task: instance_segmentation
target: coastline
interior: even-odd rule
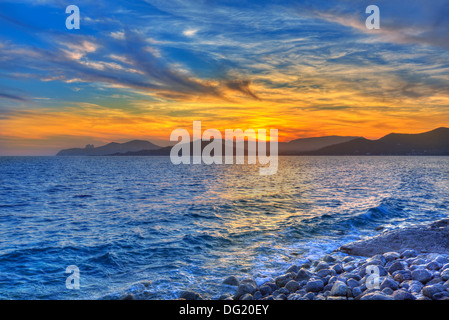
[[[292,265],[283,274],[259,284],[252,278],[240,279],[231,275],[224,280],[222,285],[227,286],[229,293],[222,295],[218,300],[449,300],[449,219],[442,219],[429,224],[415,225],[381,233],[373,237],[347,244],[319,259],[309,261],[300,265]],[[191,300],[204,300],[201,295],[192,291],[182,291],[178,299]],[[133,299],[128,294],[125,299]]]

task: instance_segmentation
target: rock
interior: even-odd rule
[[[331,296],[327,297],[327,300],[331,301],[340,300],[347,300],[347,298],[342,296]]]
[[[355,287],[357,287],[361,284],[358,283],[360,282],[356,280],[351,278],[352,279],[348,279],[346,283],[349,288],[352,289]]]
[[[203,299],[200,294],[197,293],[192,291],[183,291],[180,296],[181,299],[190,300],[203,300]]]
[[[416,225],[399,229],[388,231],[371,238],[346,244],[340,247],[339,251],[347,253],[352,255],[370,257],[377,254],[382,254],[393,251],[399,251],[403,248],[407,248],[412,249],[401,252],[401,257],[409,257],[418,255],[418,251],[437,252],[444,254],[449,254],[449,237],[447,236],[449,232],[449,219],[445,219],[426,225]]]
[[[129,294],[125,295],[122,299],[121,297],[121,300],[135,300],[135,298],[133,294]]]
[[[217,299],[220,300],[233,300],[233,296],[229,293],[227,293],[222,295]]]
[[[441,291],[443,292],[438,292],[434,294],[432,299],[435,300],[448,300],[449,298],[449,292],[445,291]]]
[[[322,269],[317,272],[316,271],[316,275],[320,278],[324,278],[330,275],[332,276],[336,275],[336,272],[334,270],[328,269]]]
[[[392,295],[395,301],[396,300],[416,300],[416,298],[414,295],[407,291],[403,289],[399,289],[401,290],[396,290]]]
[[[417,293],[421,292],[421,291],[424,286],[421,282],[414,280],[410,282],[409,288],[408,290],[412,293]]]
[[[260,300],[263,296],[261,292],[260,291],[256,291],[253,296],[254,300]]]
[[[267,296],[271,294],[272,292],[272,288],[268,285],[265,284],[259,287],[259,291],[262,295],[263,296]]]
[[[390,262],[394,261],[395,260],[400,258],[400,254],[397,252],[393,251],[391,252],[387,252],[383,254],[384,257],[387,263]]]
[[[334,257],[330,255],[326,255],[323,257],[323,261],[327,262],[328,263],[332,263],[338,260]]]
[[[437,270],[441,269],[442,265],[439,263],[435,261],[431,261],[433,262],[429,262],[426,266],[426,269],[431,270]]]
[[[234,296],[235,301],[236,300],[240,299],[240,297],[246,294],[250,294],[252,295],[256,292],[257,288],[257,286],[250,282],[249,281],[247,282],[242,281],[239,285],[236,292]]]
[[[223,284],[233,286],[237,286],[238,288],[239,283],[239,279],[238,281],[237,277],[233,276],[230,276],[225,279],[224,278]]]
[[[441,273],[440,275],[443,281],[445,281],[449,280],[449,269],[444,269]]]
[[[401,253],[401,258],[412,258],[418,256],[418,254],[417,250],[413,249],[406,250]]]
[[[394,292],[394,290],[390,289],[392,288],[387,287],[383,289],[382,292],[383,293],[388,295],[392,295]]]
[[[322,280],[316,279],[312,279],[308,281],[305,288],[307,292],[318,292],[323,290],[324,288],[324,284]]]
[[[301,268],[298,272],[295,278],[296,281],[301,281],[306,280],[306,281],[310,279],[312,275],[309,271],[303,268]]]
[[[344,282],[340,281],[336,281],[333,286],[330,292],[330,295],[333,296],[347,296],[348,291],[348,287]]]
[[[292,275],[290,273],[286,273],[288,274],[285,274],[276,278],[275,281],[276,285],[280,287],[284,287],[292,278]]]
[[[435,285],[431,285],[425,286],[422,290],[422,294],[427,297],[432,299],[435,294],[441,292],[446,291],[444,286],[441,284],[433,284]]]
[[[317,272],[323,269],[327,269],[329,268],[329,264],[325,262],[321,262],[316,266],[315,271],[316,272]]]
[[[428,270],[424,269],[416,269],[411,272],[412,279],[420,282],[424,284],[425,284],[431,280],[432,279],[432,275]]]
[[[359,299],[362,300],[394,300],[394,298],[392,296],[384,294],[385,293],[379,292],[372,292],[365,294]]]
[[[380,286],[380,290],[382,290],[386,288],[389,288],[393,290],[393,291],[398,289],[399,288],[399,284],[394,280],[390,278],[386,277],[383,281]]]
[[[397,270],[399,271],[395,271],[392,275],[394,280],[400,282],[406,281],[407,280],[411,280],[411,271],[407,270]]]
[[[302,297],[306,300],[314,300],[315,296],[316,295],[312,292],[309,292]]]
[[[388,271],[391,275],[392,274],[396,271],[403,270],[407,269],[406,268],[405,263],[401,261],[394,261],[388,269]]]
[[[356,287],[352,288],[352,296],[355,298],[361,295],[362,293],[362,291],[360,287]]]
[[[301,269],[296,265],[294,265],[290,266],[287,270],[286,273],[296,273],[294,274],[299,273],[297,272]]]
[[[375,265],[384,266],[386,262],[386,260],[384,256],[380,254],[377,254],[366,260],[366,265]]]
[[[339,274],[343,272],[344,271],[342,265],[340,263],[333,265],[331,268],[331,270],[333,270],[337,273],[335,274]]]
[[[247,293],[243,295],[242,295],[239,300],[254,300],[253,296],[251,294]]]
[[[286,289],[291,293],[295,292],[300,289],[300,286],[298,282],[294,280],[292,280],[288,282],[285,286]]]

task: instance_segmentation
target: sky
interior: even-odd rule
[[[24,0],[1,0],[0,5],[0,155],[54,155],[59,149],[142,139],[164,146],[169,143],[170,132],[178,128],[192,129],[192,121],[202,121],[203,129],[279,129],[279,141],[329,135],[363,136],[373,140],[389,133],[418,133],[449,125],[449,4],[446,0],[421,1],[377,0],[325,0],[259,0],[255,1],[161,0],[133,1],[99,0],[94,1]],[[380,8],[380,29],[368,30],[365,25],[367,6],[375,4]],[[68,30],[66,26],[67,5],[77,5],[80,11],[80,28]]]

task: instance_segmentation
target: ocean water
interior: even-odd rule
[[[87,299],[116,298],[129,292],[142,299],[174,299],[182,290],[192,289],[211,299],[233,289],[220,284],[226,276],[253,277],[259,280],[283,273],[288,266],[332,251],[344,243],[376,234],[381,226],[384,230],[449,217],[449,157],[280,157],[278,174],[271,176],[260,176],[257,165],[172,165],[168,157],[0,157],[0,299]],[[66,268],[74,264],[80,269],[80,290],[66,289]]]

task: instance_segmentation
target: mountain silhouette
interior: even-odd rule
[[[442,127],[428,132],[417,134],[405,134],[391,133],[377,140],[370,140],[363,138],[358,138],[354,140],[325,147],[318,150],[302,153],[304,155],[449,155],[449,128]]]
[[[140,140],[134,140],[124,143],[120,143],[112,142],[106,145],[95,148],[93,145],[88,145],[84,148],[75,148],[62,150],[57,153],[57,156],[101,156],[110,155],[114,154],[121,153],[133,152],[143,150],[156,150],[162,148],[148,141]]]

